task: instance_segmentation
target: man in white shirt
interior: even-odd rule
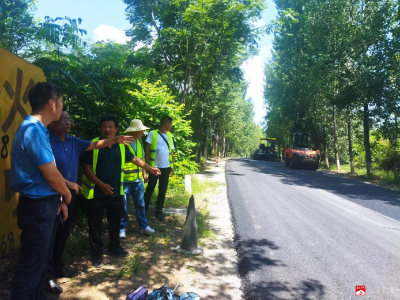
[[[150,205],[152,195],[159,177],[159,191],[157,199],[155,216],[160,222],[165,220],[162,212],[164,205],[165,197],[168,186],[169,176],[174,174],[174,143],[170,131],[172,127],[172,118],[165,116],[161,118],[160,127],[158,130],[154,130],[150,132],[146,139],[145,152],[146,163],[147,163],[151,166],[156,167],[161,171],[161,175],[157,177],[149,174],[149,182],[144,196],[146,213]]]

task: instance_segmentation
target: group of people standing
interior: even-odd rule
[[[160,129],[149,131],[144,147],[141,138],[147,129],[139,119],[132,120],[125,136],[116,136],[119,125],[118,119],[111,115],[104,116],[100,121],[100,136],[89,142],[69,135],[73,122],[67,111],[63,111],[63,101],[60,89],[52,84],[44,82],[35,85],[28,94],[33,113],[25,118],[16,133],[11,152],[11,188],[20,194],[17,209],[17,223],[21,231],[21,248],[20,257],[15,271],[11,294],[11,300],[33,299],[38,300],[49,299],[44,291],[56,294],[64,292],[56,278],[77,276],[79,272],[64,267],[62,261],[63,252],[74,223],[74,206],[80,191],[87,200],[87,214],[89,230],[89,240],[92,252],[92,265],[99,268],[103,266],[102,219],[106,210],[109,236],[108,255],[125,257],[130,254],[120,246],[120,238],[125,238],[128,224],[128,203],[132,195],[140,232],[151,236],[155,231],[150,227],[146,216],[157,181],[159,180],[159,191],[156,205],[155,216],[160,222],[164,221],[163,210],[169,175],[174,173],[174,145],[171,133],[172,119],[167,116],[162,117]],[[82,165],[82,186],[78,185],[78,164]],[[145,194],[143,180],[148,184]]]

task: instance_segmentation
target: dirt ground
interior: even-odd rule
[[[123,240],[122,245],[131,254],[127,259],[105,256],[104,260],[105,266],[101,269],[93,268],[89,260],[83,261],[77,266],[82,273],[77,277],[72,279],[59,279],[65,292],[60,295],[59,299],[94,299],[98,300],[107,299],[125,299],[127,294],[132,290],[142,285],[150,291],[165,285],[173,288],[179,282],[177,293],[194,292],[200,295],[202,299],[241,299],[240,280],[237,274],[236,263],[236,254],[233,242],[233,234],[226,188],[224,162],[220,162],[218,167],[211,163],[209,167],[196,176],[201,180],[211,180],[221,183],[217,189],[195,196],[196,208],[199,212],[206,205],[209,212],[209,223],[212,232],[211,236],[198,242],[205,248],[203,255],[196,257],[182,256],[174,253],[173,248],[180,244],[185,217],[176,215],[168,216],[164,224],[158,222],[150,215],[149,223],[158,233],[153,237],[147,237],[138,234],[135,219],[131,218],[127,238]]]
[[[128,258],[117,258],[108,256],[105,249],[104,262],[104,267],[99,269],[91,267],[90,254],[88,243],[84,242],[81,249],[84,254],[72,267],[80,271],[80,275],[70,279],[64,278],[58,280],[65,291],[59,296],[52,296],[53,299],[90,299],[94,300],[111,299],[125,299],[127,294],[141,285],[151,291],[164,285],[168,285],[172,289],[179,283],[176,293],[180,295],[185,292],[194,292],[200,295],[202,299],[242,299],[242,294],[240,290],[240,280],[237,273],[237,258],[233,240],[233,232],[225,179],[225,162],[220,160],[218,168],[213,161],[209,163],[196,177],[201,181],[218,182],[217,188],[210,189],[203,193],[195,195],[196,209],[200,213],[208,211],[207,225],[211,230],[208,236],[198,240],[198,244],[204,248],[204,253],[200,256],[184,256],[173,253],[173,249],[181,243],[185,215],[168,215],[165,223],[158,223],[151,214],[149,218],[149,225],[156,230],[156,234],[151,237],[140,235],[135,217],[131,214],[126,238],[122,240],[122,247],[131,253]],[[3,286],[4,294],[0,293],[0,299],[6,299],[9,291]],[[108,243],[107,232],[104,236],[104,245]]]

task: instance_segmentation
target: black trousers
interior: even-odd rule
[[[169,168],[159,168],[161,172],[161,176],[157,176],[150,174],[149,175],[149,182],[144,195],[145,204],[145,208],[146,212],[147,212],[151,202],[151,198],[155,188],[158,180],[159,180],[159,189],[156,206],[156,214],[162,212],[164,205],[166,192],[168,187],[169,177],[171,170],[170,166]]]
[[[61,213],[56,219],[53,230],[54,240],[54,244],[52,250],[50,254],[50,261],[47,270],[47,279],[51,279],[56,275],[61,273],[63,268],[62,257],[66,243],[70,234],[73,229],[74,219],[74,208],[76,200],[76,193],[74,190],[70,190],[71,194],[71,201],[68,207],[68,218],[63,222],[61,218],[63,217]]]
[[[93,258],[103,255],[102,226],[102,221],[105,209],[108,223],[109,239],[110,237],[109,249],[118,249],[120,246],[120,240],[119,236],[120,226],[124,205],[123,195],[116,197],[99,198],[89,199],[88,202],[88,208],[87,212],[89,229],[89,239],[92,251]]]
[[[11,300],[40,300],[47,299],[45,292],[45,283],[50,254],[53,243],[52,234],[55,221],[60,200],[60,195],[56,196],[51,196],[39,199],[32,199],[22,196],[19,199],[17,210],[17,221],[18,227],[22,230],[20,238],[21,243],[20,256],[15,272],[12,286],[11,295]]]

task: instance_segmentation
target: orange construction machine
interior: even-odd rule
[[[295,133],[294,136],[293,148],[289,149],[286,149],[285,154],[285,166],[293,169],[296,168],[308,169],[317,170],[320,164],[320,154],[319,150],[312,150],[311,140],[311,136],[309,134],[299,133]]]

